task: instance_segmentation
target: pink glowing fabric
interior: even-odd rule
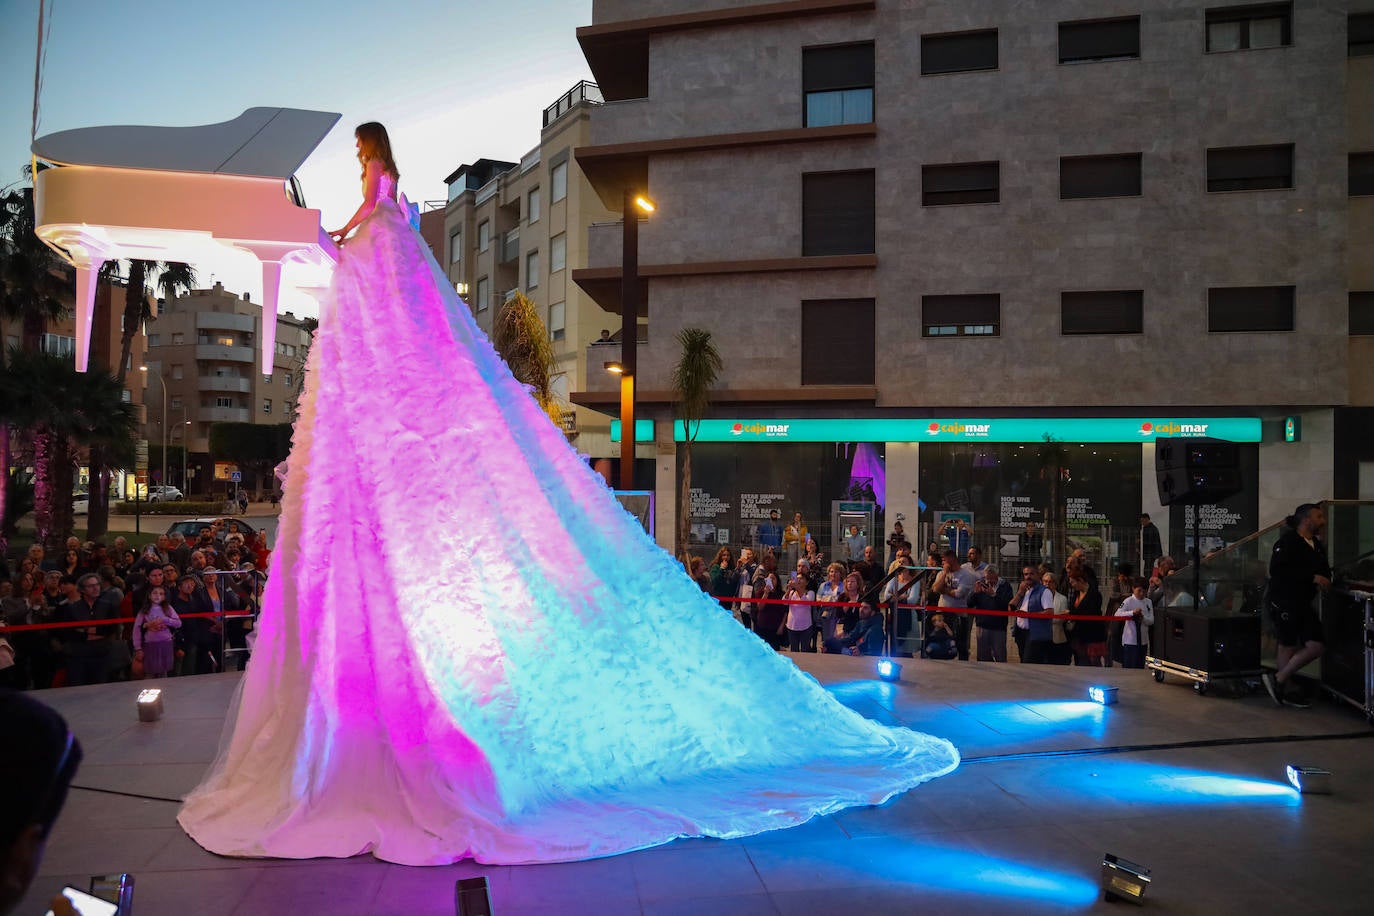
[[[947,741],[874,723],[849,710],[707,598],[621,507],[499,359],[386,189],[386,197],[346,245],[312,347],[258,639],[217,760],[178,818],[199,844],[224,855],[293,858],[371,854],[403,864],[555,862],[609,855],[689,836],[735,837],[788,826],[850,806],[874,804],[957,767],[958,754]]]

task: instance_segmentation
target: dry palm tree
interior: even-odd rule
[[[675,552],[685,565],[689,563],[688,548],[690,525],[691,447],[701,420],[708,410],[710,390],[718,378],[723,365],[709,332],[698,328],[683,328],[676,338],[680,348],[680,357],[671,377],[677,400],[677,413],[685,428],[681,485],[679,500]]]
[[[528,387],[540,406],[556,425],[561,427],[562,410],[551,388],[551,379],[556,360],[545,324],[539,316],[536,305],[521,293],[517,291],[505,302],[497,316],[493,330],[493,345],[507,364],[516,379]]]

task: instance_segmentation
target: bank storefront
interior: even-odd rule
[[[799,511],[826,557],[843,559],[846,552],[836,529],[862,517],[864,504],[871,504],[871,528],[862,532],[870,543],[882,543],[899,517],[913,543],[927,542],[945,521],[960,516],[974,529],[974,542],[1002,557],[1020,556],[1027,521],[1053,531],[1052,541],[1091,535],[1104,561],[1138,557],[1139,514],[1149,511],[1165,536],[1164,550],[1181,554],[1191,541],[1193,507],[1160,508],[1153,465],[1156,439],[1203,436],[1239,443],[1241,493],[1199,509],[1203,548],[1233,541],[1258,528],[1258,455],[1262,421],[1252,417],[1143,417],[1099,418],[826,418],[712,419],[695,425],[692,449],[691,533],[694,552],[706,553],[719,544],[757,544],[760,524],[776,509],[785,524]],[[686,431],[680,421],[674,424],[678,472],[660,466],[658,485],[660,542],[671,540],[663,509],[674,513]],[[653,424],[641,420],[636,439],[653,440]]]

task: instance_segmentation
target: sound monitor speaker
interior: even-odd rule
[[[1242,487],[1239,465],[1239,450],[1236,443],[1204,438],[1157,439],[1155,447],[1157,482],[1160,501],[1163,505],[1193,505],[1214,502],[1240,492]]]

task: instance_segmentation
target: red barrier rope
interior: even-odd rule
[[[137,617],[125,617],[121,618],[98,618],[86,621],[0,626],[0,636],[17,632],[78,628],[86,629],[135,622]],[[208,618],[236,619],[251,618],[254,614],[241,612],[196,612],[179,615],[179,619]]]
[[[946,607],[912,604],[898,601],[898,607],[911,610],[920,610],[953,614],[969,614],[979,616],[999,616],[1032,619],[1051,619],[1061,621],[1098,621],[1115,619],[1114,615],[1055,614],[1048,612],[1031,612],[983,609],[960,607]],[[776,604],[833,607],[860,607],[866,605],[890,607],[889,602],[826,602],[822,601],[746,598],[726,598],[714,596],[720,603],[763,604]]]

